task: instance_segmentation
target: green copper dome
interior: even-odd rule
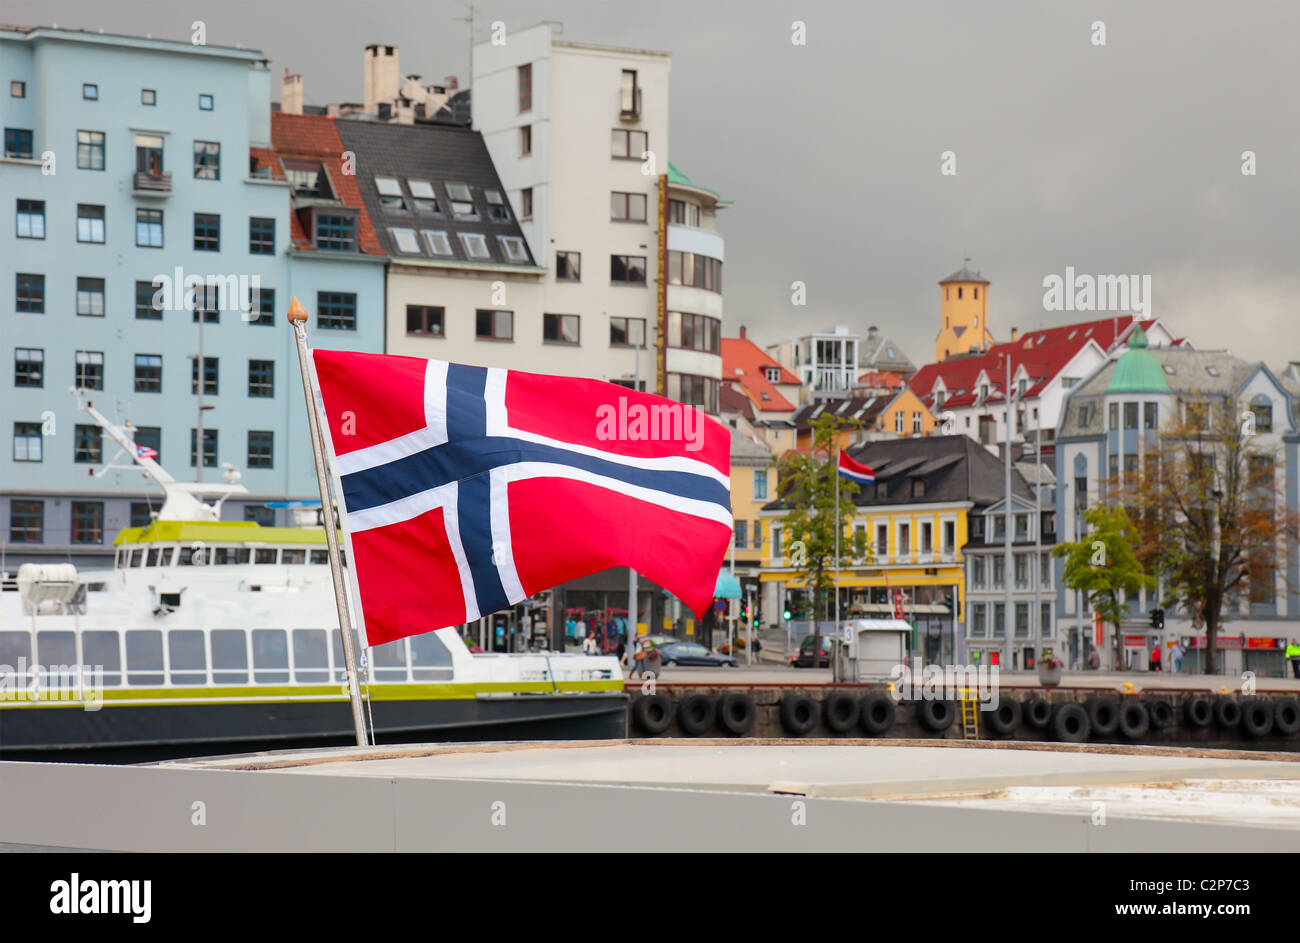
[[[1167,393],[1171,392],[1159,360],[1148,349],[1148,339],[1141,327],[1136,326],[1127,343],[1128,349],[1115,363],[1110,384],[1107,388],[1106,393],[1145,393],[1152,392]]]

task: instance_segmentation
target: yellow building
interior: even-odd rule
[[[774,497],[776,474],[771,453],[765,445],[732,428],[731,435],[731,473],[730,480],[733,521],[733,545],[728,567],[734,559],[734,570],[748,599],[751,594],[756,605],[760,599],[759,579],[765,544],[765,535],[760,519],[761,508]]]
[[[987,309],[989,282],[963,265],[961,269],[941,281],[941,325],[936,339],[935,354],[936,362],[945,360],[949,357],[974,351],[983,352],[993,345],[994,339],[988,328]]]
[[[801,407],[792,419],[794,427],[794,448],[802,450],[811,448],[813,440],[812,422],[827,413],[836,414],[845,421],[854,421],[856,425],[842,428],[836,436],[840,448],[848,449],[867,435],[882,433],[902,437],[933,435],[937,420],[919,397],[908,388],[904,387],[888,393],[841,399],[818,400]],[[777,449],[775,454],[780,454],[784,449]]]
[[[1002,498],[1004,469],[998,459],[965,435],[874,441],[850,450],[851,458],[874,469],[876,483],[859,487],[853,520],[845,522],[845,536],[861,529],[870,550],[867,559],[839,570],[841,618],[890,617],[897,598],[905,618],[915,626],[914,650],[932,661],[953,662],[962,650],[965,598],[964,547],[968,539],[968,514]],[[765,615],[791,607],[799,623],[808,619],[805,579],[782,532],[786,508],[774,500],[762,512],[768,535],[761,577]]]

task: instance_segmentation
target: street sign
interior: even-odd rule
[[[846,624],[842,628],[842,640],[845,645],[848,645],[852,643],[852,638],[853,632],[851,626]]]

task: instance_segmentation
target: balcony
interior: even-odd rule
[[[170,172],[159,172],[139,171],[134,174],[133,181],[133,194],[137,196],[154,197],[165,197],[170,196],[172,189],[172,176]]]

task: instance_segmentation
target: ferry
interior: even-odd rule
[[[79,571],[71,564],[24,564],[0,591],[0,759],[130,762],[264,750],[356,744],[320,505],[294,508],[295,527],[220,520],[222,502],[246,491],[233,473],[222,483],[179,483],[134,441],[131,422],[115,425],[74,389],[79,407],[98,423],[143,474],[161,486],[165,498],[156,520],[117,535],[112,570]],[[374,743],[621,738],[627,735],[623,674],[616,657],[543,652],[507,654],[472,652],[454,626],[361,651],[361,687]]]

